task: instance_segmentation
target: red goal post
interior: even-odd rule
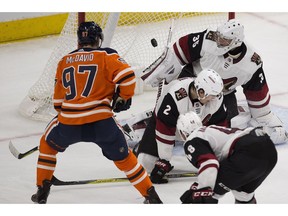
[[[54,78],[58,62],[63,56],[77,48],[77,29],[80,22],[87,21],[94,21],[100,25],[104,32],[104,39],[102,47],[110,47],[114,49],[133,67],[137,77],[136,94],[142,94],[145,88],[141,79],[139,78],[142,71],[161,55],[167,42],[168,33],[172,18],[174,21],[174,28],[171,43],[175,42],[179,37],[192,32],[202,31],[208,28],[215,28],[220,24],[227,20],[236,17],[234,12],[146,12],[126,12],[122,13],[90,12],[80,12],[76,13],[70,13],[65,24],[54,49],[42,73],[38,80],[30,89],[28,93],[19,106],[20,113],[26,117],[38,120],[49,121],[56,114],[53,107],[52,99],[54,83]],[[150,43],[153,38],[158,42],[156,47]]]

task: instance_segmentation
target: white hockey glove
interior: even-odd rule
[[[284,125],[283,123],[274,113],[270,112],[270,113],[264,116],[259,117],[255,119],[253,118],[250,120],[249,125],[255,127],[263,126],[266,132],[270,137],[272,141],[276,144],[284,143],[288,141],[288,134],[284,127]]]
[[[162,80],[163,78],[168,83],[175,79],[179,74],[181,71],[182,67],[175,54],[172,48],[170,48],[166,47],[165,51],[163,52],[161,56],[146,69],[144,74],[140,77],[144,80],[145,84],[151,85],[153,87],[157,87]],[[147,76],[146,75],[146,74],[150,74],[151,75]]]

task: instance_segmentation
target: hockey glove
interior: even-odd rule
[[[156,162],[154,167],[150,175],[150,180],[151,178],[152,183],[159,184],[168,183],[168,179],[163,177],[166,175],[165,174],[171,171],[174,167],[175,166],[171,166],[170,162],[166,160],[162,159],[161,159]]]
[[[118,87],[117,89],[114,95],[113,94],[112,103],[112,110],[116,113],[118,113],[122,111],[128,110],[130,108],[132,100],[132,98],[128,99],[129,100],[125,100],[118,94],[120,94],[120,90]]]
[[[199,189],[197,188],[198,184],[199,183],[194,182],[189,190],[186,191],[180,198],[180,199],[182,202],[182,204],[217,204],[218,202],[218,200],[212,197],[214,193],[212,189],[209,187],[207,187]]]

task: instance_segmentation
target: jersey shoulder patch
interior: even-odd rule
[[[129,64],[121,57],[117,59],[119,60],[118,61],[124,64]]]
[[[255,52],[254,52],[251,58],[251,61],[255,63],[257,64],[255,65],[260,65],[262,62],[260,55],[259,55]]]
[[[208,31],[205,38],[206,39],[210,40],[215,42],[216,40],[216,32],[214,31]]]
[[[175,91],[175,97],[177,100],[178,101],[188,96],[188,95],[187,91],[183,88],[178,89],[180,90]]]

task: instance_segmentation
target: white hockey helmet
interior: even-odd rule
[[[222,95],[222,91],[224,86],[223,83],[223,81],[219,74],[215,71],[211,69],[204,69],[198,74],[194,81],[196,90],[199,99],[199,90],[203,89],[205,93],[204,98],[210,95],[219,97],[218,96]]]
[[[197,128],[202,126],[202,122],[200,118],[195,112],[191,111],[183,114],[180,114],[177,121],[177,128],[180,134],[184,142],[190,134]]]
[[[231,19],[218,27],[216,31],[216,41],[217,45],[216,52],[217,55],[222,55],[235,48],[241,46],[242,43],[244,39],[244,27],[239,21],[235,19]]]

